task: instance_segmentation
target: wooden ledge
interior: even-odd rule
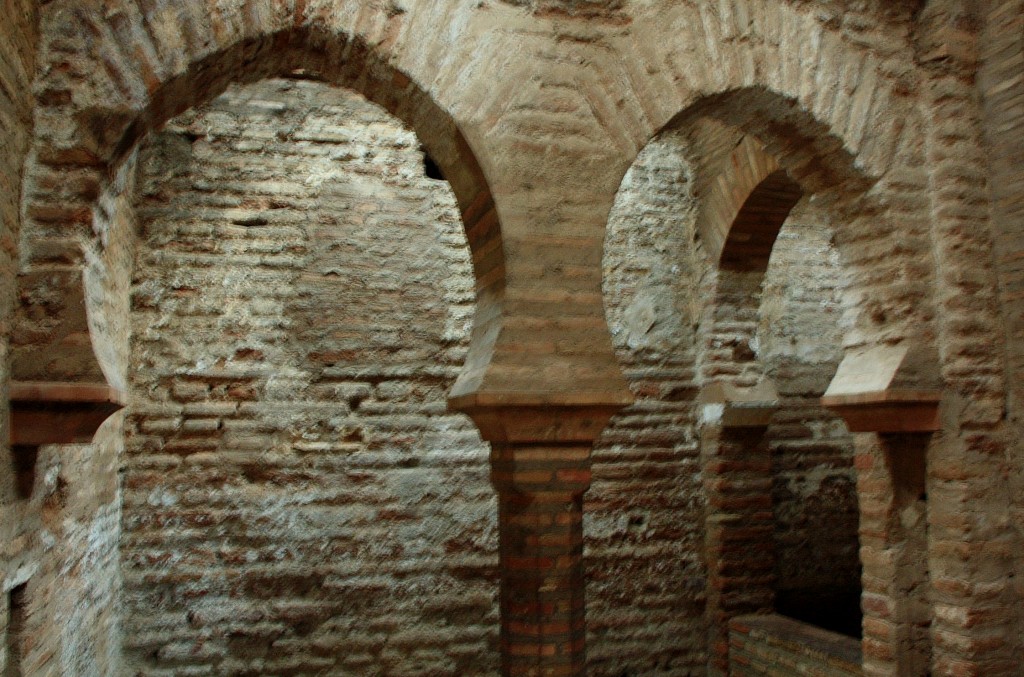
[[[11,445],[32,446],[51,444],[89,443],[101,424],[111,415],[125,406],[126,400],[124,393],[106,384],[97,383],[45,382],[14,382],[10,384],[11,429],[10,438]]]
[[[938,410],[942,395],[941,391],[917,389],[889,389],[881,391],[826,395],[820,399],[821,405],[843,418],[851,432],[897,433],[902,432],[934,432],[941,428]]]

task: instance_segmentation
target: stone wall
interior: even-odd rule
[[[428,176],[416,137],[383,111],[349,91],[303,80],[267,80],[229,93],[173,121],[148,147],[141,162],[139,251],[132,301],[131,404],[127,457],[124,556],[129,666],[140,674],[181,674],[201,668],[216,674],[492,674],[497,671],[496,508],[485,447],[469,419],[446,412],[445,398],[465,358],[473,306],[473,277],[458,211],[447,183]]]

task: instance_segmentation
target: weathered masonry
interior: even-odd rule
[[[0,450],[0,670],[6,676],[360,675],[678,676],[821,675],[992,677],[1017,675],[1024,660],[1024,293],[1024,0],[686,0],[5,0],[0,33],[0,393],[5,399]]]

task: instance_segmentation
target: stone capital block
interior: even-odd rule
[[[705,385],[698,398],[701,424],[707,426],[718,425],[725,429],[740,428],[764,428],[768,426],[779,405],[779,397],[774,384],[769,380],[763,379],[755,385],[746,387],[723,381],[714,381]]]
[[[822,405],[843,418],[851,432],[893,433],[898,432],[932,432],[940,429],[939,408],[942,393],[938,356],[934,349],[906,342],[896,345],[883,345],[854,349],[846,354],[821,401]]]

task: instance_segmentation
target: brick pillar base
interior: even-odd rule
[[[503,675],[521,677],[563,677],[584,675],[586,669],[582,499],[591,482],[590,457],[593,443],[619,405],[555,405],[551,406],[459,404],[458,408],[471,416],[491,446],[492,480],[499,496],[501,649]]]

